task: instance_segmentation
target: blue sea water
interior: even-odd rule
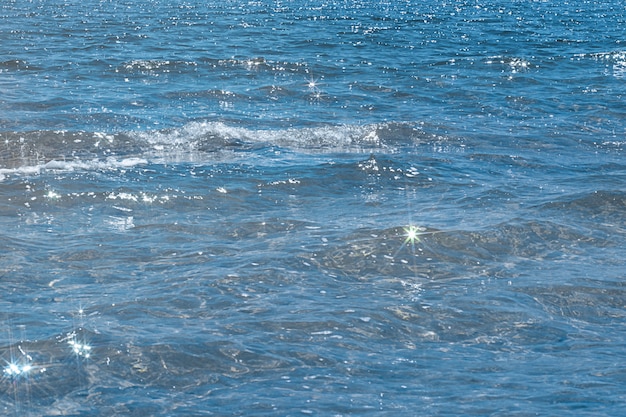
[[[388,1],[4,0],[0,10],[0,410],[13,416],[159,416],[426,415],[439,416],[620,415],[626,402],[626,5],[618,0],[523,1],[465,0]]]

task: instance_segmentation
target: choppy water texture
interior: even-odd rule
[[[0,5],[0,292],[0,409],[7,415],[172,416],[233,415],[619,415],[626,404],[626,158],[626,7],[619,1],[412,2],[276,1],[241,2],[8,0]]]

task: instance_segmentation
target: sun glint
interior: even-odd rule
[[[407,243],[413,244],[420,241],[419,237],[420,233],[423,229],[419,227],[411,225],[409,226],[404,228],[406,239],[405,238],[405,243],[409,244]]]
[[[19,363],[12,362],[7,364],[4,369],[5,374],[10,377],[14,377],[26,375],[34,368],[30,363],[19,364]]]

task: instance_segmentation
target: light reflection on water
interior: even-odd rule
[[[149,164],[120,172],[105,172],[100,179],[118,185],[110,192],[90,192],[91,174],[61,173],[14,179],[5,186],[30,190],[28,196],[13,196],[5,210],[21,213],[2,244],[11,249],[3,261],[6,312],[5,331],[8,338],[3,345],[2,406],[16,415],[50,413],[128,415],[141,408],[159,416],[217,412],[302,413],[411,412],[416,402],[434,414],[452,409],[470,413],[486,408],[517,412],[516,402],[531,402],[530,411],[553,409],[557,397],[565,410],[620,385],[621,367],[609,357],[615,346],[621,346],[624,290],[618,278],[623,265],[608,253],[619,254],[619,231],[583,219],[588,210],[613,221],[623,216],[614,193],[575,195],[569,204],[538,204],[509,213],[495,208],[501,202],[511,208],[511,193],[489,193],[487,209],[500,215],[478,221],[485,205],[471,198],[445,198],[447,190],[454,196],[459,179],[440,175],[449,167],[430,165],[428,188],[406,163],[415,156],[390,156],[340,163],[269,169],[260,173],[256,168],[219,169],[230,176],[226,193],[215,191],[225,178],[198,177],[199,166]],[[143,177],[146,171],[163,178],[178,177],[179,184],[165,191],[176,203],[159,198],[146,200],[141,195],[159,196],[166,184],[126,179]],[[319,168],[334,178],[331,200],[319,193]],[[455,225],[441,223],[441,211],[464,211]],[[133,227],[110,227],[111,218],[132,215]],[[482,196],[493,184],[466,188],[466,193]],[[582,219],[575,223],[563,222],[563,211]],[[607,280],[587,280],[601,267]],[[364,191],[378,194],[376,201],[362,197]],[[380,170],[362,169],[375,163]],[[60,197],[44,198],[52,190]],[[594,260],[587,254],[604,253]]]
[[[617,2],[336,2],[292,1],[288,2],[108,1],[77,2],[5,2],[0,5],[0,313],[0,412],[8,415],[171,416],[230,415],[619,415],[624,404],[624,247],[625,217],[623,6]]]

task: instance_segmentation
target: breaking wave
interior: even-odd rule
[[[259,130],[217,122],[191,122],[179,128],[159,130],[114,133],[75,131],[54,131],[8,132],[0,133],[0,179],[10,175],[35,175],[47,170],[82,170],[114,168],[144,163],[149,160],[160,163],[215,161],[238,152],[247,152],[264,148],[283,149],[307,153],[353,152],[357,153],[380,152],[394,152],[403,144],[414,143],[426,140],[441,140],[412,125],[400,123],[391,123],[364,125],[323,126],[306,128],[291,128],[279,130]]]

